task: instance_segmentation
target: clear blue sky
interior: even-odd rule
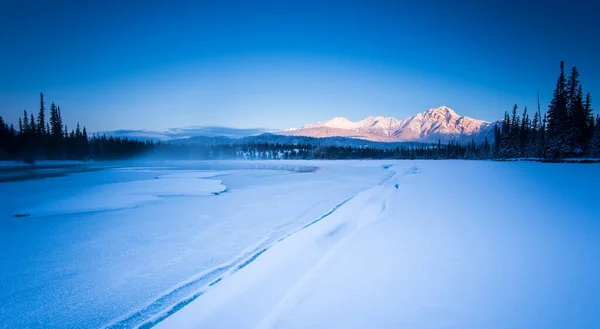
[[[580,69],[583,88],[600,98],[600,26],[597,21],[600,5],[587,1],[497,1],[250,1],[52,1],[4,0],[0,3],[0,113],[8,122],[15,122],[23,109],[38,110],[38,92],[43,91],[48,101],[58,102],[69,126],[78,120],[92,131],[123,129],[157,129],[195,125],[220,125],[234,127],[286,128],[339,116],[355,120],[371,115],[406,117],[429,108],[447,104],[460,114],[491,121],[498,119],[517,102],[521,106],[536,107],[536,90],[540,90],[543,107],[549,102],[561,60]]]

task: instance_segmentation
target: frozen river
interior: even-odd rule
[[[0,327],[115,328],[123,327],[196,328],[305,328],[309,327],[350,328],[600,328],[600,270],[600,164],[549,164],[522,162],[460,161],[254,161],[250,162],[179,162],[108,164],[26,170],[6,169],[0,188],[0,304]]]
[[[368,162],[326,163],[285,162],[175,162],[120,166],[113,163],[79,167],[40,169],[36,174],[79,172],[51,178],[0,183],[0,267],[2,271],[0,278],[0,327],[39,327],[92,328],[110,324],[128,327],[141,323],[204,287],[230,267],[242,262],[259,250],[323,215],[345,199],[385,179],[390,172]]]

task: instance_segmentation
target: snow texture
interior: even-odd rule
[[[0,328],[64,328],[133,327],[143,324],[209,286],[225,273],[241,266],[261,250],[313,221],[350,196],[386,178],[390,173],[361,161],[344,163],[322,162],[316,163],[294,162],[170,161],[155,163],[130,163],[123,167],[113,163],[90,171],[50,178],[0,183],[0,267],[2,271],[0,279]],[[327,169],[315,171],[317,165],[326,165]],[[211,194],[226,187],[227,191],[218,195]],[[31,213],[26,217],[14,217],[25,212]]]
[[[0,327],[13,328],[149,328],[463,328],[600,328],[600,271],[597,266],[600,261],[600,164],[553,164],[530,162],[455,161],[387,161],[168,162],[97,166],[93,170],[44,179],[0,183],[0,269]],[[31,210],[29,218],[13,216]]]
[[[276,244],[234,275],[225,279],[175,314],[158,324],[157,328],[526,328],[598,328],[600,324],[600,271],[596,265],[600,259],[600,209],[597,205],[600,166],[595,165],[446,161],[398,163],[388,169],[397,172],[390,179],[356,195],[325,218]]]

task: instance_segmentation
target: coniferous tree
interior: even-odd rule
[[[539,142],[538,140],[540,132],[540,111],[534,113],[534,117],[531,124],[531,128],[530,132],[528,146],[529,144],[529,152],[528,156],[537,158],[541,157],[538,146]]]
[[[59,119],[58,110],[54,102],[51,103],[50,111],[50,115],[51,135],[55,137],[60,136],[62,136],[62,124],[59,125]]]
[[[583,109],[583,116],[586,118],[587,124],[585,124],[583,128],[582,135],[584,141],[585,153],[589,153],[590,146],[591,140],[594,134],[595,125],[592,106],[592,101],[591,94],[587,93],[584,104]]]
[[[578,101],[577,93],[580,86],[579,73],[576,67],[573,67],[570,75],[567,82],[566,92],[566,96],[567,108],[571,115],[573,114],[573,108],[577,105]]]
[[[57,135],[59,135],[62,133],[63,121],[62,119],[60,106],[57,106],[57,120],[56,125],[57,123],[57,128],[56,128],[58,132]],[[65,131],[67,131],[66,125],[64,126]]]
[[[89,142],[86,127],[84,126],[81,133],[79,140],[79,146],[80,158],[84,158],[88,157],[89,153]]]
[[[46,134],[45,125],[45,106],[44,97],[43,93],[40,93],[40,107],[38,115],[38,120],[37,133],[40,137],[45,135]]]
[[[50,135],[49,142],[50,153],[52,157],[59,158],[63,158],[64,156],[62,153],[63,148],[63,144],[62,123],[59,118],[58,109],[54,102],[52,102],[50,108],[50,126],[49,131]]]
[[[596,117],[593,136],[591,140],[590,146],[591,152],[590,152],[593,157],[599,157],[600,159],[600,115],[597,115]]]
[[[511,132],[511,122],[510,115],[506,111],[505,116],[502,123],[501,134],[500,147],[499,158],[510,158],[514,156],[512,147]]]
[[[539,132],[538,145],[538,153],[540,158],[547,158],[547,152],[546,154],[547,144],[547,114],[544,114],[542,125]]]
[[[23,119],[23,128],[24,134],[25,134],[29,135],[30,131],[30,127],[29,122],[28,115],[26,110],[24,110]]]
[[[500,154],[501,144],[501,132],[498,124],[494,124],[494,137],[493,156],[495,158],[501,158],[501,152]]]
[[[510,128],[510,150],[511,158],[517,158],[522,156],[520,151],[520,129],[519,125],[520,123],[520,119],[517,113],[518,106],[515,104],[513,108],[511,121]]]
[[[530,157],[529,150],[530,126],[529,117],[527,113],[527,107],[525,107],[523,113],[521,122],[518,130],[519,132],[519,145],[520,153],[519,151],[521,157]]]
[[[589,121],[584,111],[583,96],[583,91],[579,79],[579,73],[576,67],[573,67],[567,83],[567,110],[568,116],[563,124],[565,124],[565,132],[567,136],[568,145],[567,146],[569,155],[581,155],[583,152],[586,144],[585,135]]]
[[[34,114],[30,114],[30,123],[29,121],[30,126],[29,141],[29,150],[26,161],[29,162],[34,162],[35,159],[39,157],[40,141],[41,137],[37,135],[38,129],[37,130],[38,125],[35,120]]]
[[[548,140],[547,149],[547,156],[554,159],[567,156],[571,151],[568,125],[569,115],[567,108],[567,102],[566,81],[564,73],[564,62],[561,62],[560,67],[560,74],[553,94],[553,98],[549,106],[547,116],[548,116],[547,127]]]
[[[33,114],[30,114],[30,123],[29,121],[30,129],[30,133],[31,135],[35,135],[37,130],[37,124],[35,120],[35,118]]]

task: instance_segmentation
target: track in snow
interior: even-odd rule
[[[358,193],[345,199],[336,205],[328,212],[300,228],[293,231],[278,239],[274,240],[268,237],[247,252],[243,253],[232,261],[213,268],[201,273],[187,281],[169,290],[144,307],[136,311],[118,319],[104,326],[106,329],[129,328],[150,328],[154,326],[204,294],[206,290],[214,286],[220,282],[226,277],[234,274],[254,261],[265,252],[281,241],[309,227],[333,214],[341,207],[351,200],[360,193]],[[383,185],[395,176],[396,172],[392,172],[388,177],[377,185]]]
[[[215,284],[228,276],[232,275],[256,261],[261,256],[284,240],[289,245],[287,238],[295,238],[293,245],[302,245],[307,242],[306,237],[314,236],[315,240],[311,240],[307,243],[313,246],[316,241],[319,256],[312,261],[312,265],[298,273],[307,274],[327,259],[329,254],[343,245],[343,241],[347,240],[364,227],[379,219],[383,218],[388,206],[387,200],[390,193],[395,193],[394,183],[398,184],[400,178],[406,175],[415,173],[417,168],[413,166],[399,172],[391,169],[389,176],[377,184],[342,201],[335,206],[328,212],[302,227],[271,243],[263,244],[241,262],[237,262],[233,267],[214,281]],[[194,295],[182,302],[182,306],[177,305],[147,322],[143,327],[155,325],[203,294],[209,287],[203,286],[202,292]],[[335,215],[335,220],[324,222],[323,226],[314,229],[315,225]],[[295,258],[293,253],[285,258]],[[343,207],[352,202],[350,208]],[[343,208],[343,215],[337,212]],[[305,230],[308,235],[302,234]],[[307,245],[308,249],[312,247]],[[229,283],[228,279],[225,284]]]
[[[386,179],[376,186],[372,188],[357,194],[353,198],[365,192],[366,199],[361,199],[362,204],[357,205],[362,210],[372,215],[364,218],[345,220],[340,223],[333,228],[321,233],[319,240],[331,240],[330,245],[324,251],[317,262],[303,274],[301,278],[287,291],[283,297],[267,315],[260,322],[256,328],[265,329],[276,327],[279,320],[283,315],[289,312],[300,298],[307,285],[310,285],[311,280],[319,276],[319,273],[336,253],[340,250],[359,232],[379,220],[385,218],[389,195],[399,188],[400,179],[405,176],[419,173],[417,166],[413,166],[400,173],[395,172]],[[349,200],[337,206],[338,209]],[[372,206],[374,211],[368,211]],[[368,191],[374,192],[369,196]]]

